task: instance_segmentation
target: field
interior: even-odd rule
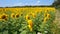
[[[34,8],[30,7],[25,7],[27,8],[0,8],[0,34],[35,34],[39,32],[39,33],[46,34],[57,34],[56,31],[57,31],[57,27],[56,23],[54,23],[56,11],[57,10],[53,7],[32,7]]]
[[[54,23],[56,23],[57,26],[56,31],[55,33],[58,34],[60,34],[60,9],[58,9],[60,8],[56,9],[56,11]]]

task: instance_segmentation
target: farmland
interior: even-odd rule
[[[55,16],[56,10],[54,7],[32,7],[34,8],[30,7],[25,7],[27,8],[0,8],[0,34],[37,34],[35,33],[39,32],[43,34],[55,34],[56,30],[55,31],[56,27],[56,26],[54,22],[53,21],[55,20]]]

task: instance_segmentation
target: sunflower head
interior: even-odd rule
[[[6,14],[2,14],[0,18],[6,20],[7,20],[7,16],[8,17]]]
[[[28,24],[32,26],[33,25],[32,22],[33,24],[32,20],[28,20]]]
[[[47,14],[47,17],[50,18],[50,14]]]
[[[20,15],[23,16],[23,14]]]
[[[31,14],[34,19],[36,17],[35,13],[32,13],[31,11],[30,16]]]
[[[47,13],[46,14],[45,12],[44,17],[47,17]]]
[[[50,14],[46,13],[45,12],[44,17],[50,18]]]
[[[47,11],[49,10],[45,9],[45,13],[49,12]]]
[[[30,30],[31,32],[32,30],[32,28],[29,24],[28,27]]]
[[[36,16],[33,12],[32,15],[34,19]]]
[[[30,19],[29,15],[26,15],[25,19],[28,20]]]
[[[33,24],[32,20],[28,20],[28,26],[30,30],[31,32],[32,30]]]
[[[21,15],[17,14],[15,16],[16,18],[20,18],[18,17]]]
[[[44,23],[48,20],[46,16],[44,19]]]
[[[15,18],[15,14],[13,12],[11,15],[12,18]]]

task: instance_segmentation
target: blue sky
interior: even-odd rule
[[[31,5],[50,5],[55,1],[53,0],[0,0],[0,7],[12,6],[20,6]]]

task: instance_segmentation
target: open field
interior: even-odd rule
[[[59,34],[59,30],[60,31],[58,27],[57,29],[58,24],[56,23],[58,22],[60,17],[58,19],[58,14],[59,14],[58,10],[57,10],[53,7],[33,7],[35,8],[29,7],[30,8],[25,7],[27,8],[0,8],[0,25],[1,23],[0,28],[0,34],[37,34],[35,33],[39,32],[43,34],[57,34],[58,33]]]
[[[53,34],[60,34],[60,12],[57,8],[56,11],[54,23],[56,24],[56,30],[54,31],[57,31]]]

